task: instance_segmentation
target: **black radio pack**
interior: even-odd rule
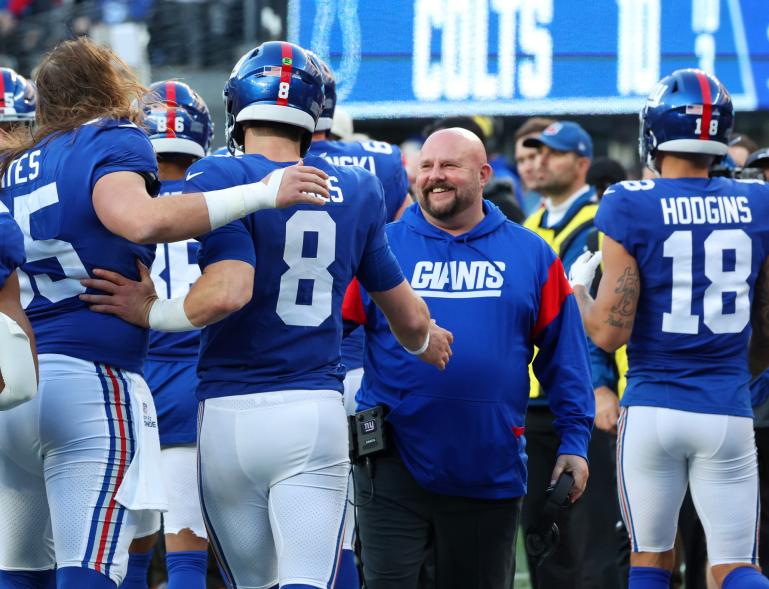
[[[386,409],[382,406],[377,406],[370,409],[359,412],[349,417],[350,445],[351,460],[356,461],[369,455],[385,450],[388,446],[385,434],[384,420]]]

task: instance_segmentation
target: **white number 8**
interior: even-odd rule
[[[332,305],[333,277],[327,268],[335,261],[336,224],[326,211],[297,211],[287,220],[284,259],[289,268],[281,278],[276,311],[285,324],[295,326],[318,326],[331,315]],[[312,280],[312,296],[310,304],[297,304],[300,280]],[[317,250],[314,257],[304,257],[302,253],[307,233],[317,233]]]
[[[279,87],[278,96],[279,98],[284,99],[288,98],[289,92],[289,83],[287,82],[280,82]]]

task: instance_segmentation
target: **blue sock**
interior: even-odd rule
[[[117,589],[116,585],[108,576],[91,569],[79,567],[65,567],[57,569],[56,575],[57,583],[57,589]]]
[[[361,585],[359,576],[355,561],[355,555],[353,550],[342,550],[341,557],[338,566],[335,589],[360,589]]]
[[[41,571],[0,571],[0,589],[55,589],[55,569]]]
[[[769,588],[769,580],[765,577],[757,570],[747,566],[734,569],[725,577],[722,585],[722,589],[762,589]]]
[[[148,572],[151,561],[153,550],[146,552],[129,553],[129,559],[126,574],[120,587],[122,589],[148,589]]]
[[[660,568],[650,567],[631,567],[629,577],[629,582],[628,589],[668,589],[670,585],[671,572]]]
[[[166,558],[168,577],[168,589],[206,589],[207,565],[207,551],[181,551],[177,552],[167,552]]]

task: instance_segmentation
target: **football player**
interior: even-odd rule
[[[198,437],[201,505],[212,545],[230,586],[307,588],[333,585],[341,541],[349,472],[347,423],[341,395],[344,370],[340,364],[341,304],[345,289],[355,274],[387,315],[395,334],[406,348],[440,369],[446,366],[450,353],[451,334],[430,322],[428,308],[405,281],[384,237],[385,210],[380,181],[357,166],[336,167],[321,158],[309,156],[304,161],[327,172],[330,196],[323,209],[301,206],[278,212],[263,211],[201,237],[200,263],[204,273],[183,300],[184,315],[175,323],[180,328],[206,325],[201,336],[198,397],[201,401]],[[204,158],[189,167],[185,190],[222,190],[243,180],[256,180],[296,162],[307,153],[324,98],[321,75],[300,47],[284,42],[267,42],[246,53],[235,67],[225,87],[227,146],[244,151],[244,156]],[[99,299],[104,310],[146,325],[154,287],[145,272],[141,284],[115,285],[112,300]],[[228,304],[211,305],[210,292],[228,292]]]
[[[688,485],[706,534],[708,557],[717,586],[732,589],[769,587],[757,566],[758,482],[749,381],[769,365],[769,190],[763,182],[708,178],[710,164],[727,154],[734,115],[729,92],[715,77],[699,70],[685,69],[662,79],[651,93],[641,114],[641,158],[660,173],[661,178],[618,183],[606,190],[594,223],[605,235],[602,248],[604,271],[595,301],[587,292],[601,255],[585,254],[572,266],[571,276],[587,332],[596,344],[611,352],[629,341],[629,369],[618,430],[618,484],[621,506],[632,545],[630,589],[661,589],[669,586],[678,513]]]
[[[268,182],[205,194],[152,198],[157,168],[155,154],[145,132],[135,123],[141,120],[140,102],[146,90],[112,51],[82,38],[62,43],[43,59],[35,79],[39,98],[34,133],[8,135],[2,162],[2,200],[23,232],[27,261],[20,268],[21,299],[35,332],[40,364],[40,393],[30,401],[0,415],[0,586],[38,587],[48,584],[55,566],[58,589],[115,588],[125,575],[128,544],[133,539],[141,512],[166,508],[163,486],[148,482],[159,468],[159,447],[154,404],[141,375],[149,332],[114,317],[93,313],[78,296],[87,289],[82,283],[98,265],[138,277],[137,258],[146,266],[153,262],[156,242],[171,242],[201,234],[256,209],[297,202],[322,203],[307,191],[327,195],[324,172],[297,166]],[[161,301],[153,308],[153,326],[162,326],[179,311]]]
[[[9,409],[33,397],[37,391],[36,359],[32,329],[20,303],[19,277],[15,270],[25,262],[23,235],[5,206],[0,203],[0,410]],[[27,125],[34,121],[36,94],[33,84],[9,68],[0,68],[0,147],[5,135],[13,132],[20,125]]]
[[[337,141],[332,139],[331,130],[336,108],[336,85],[334,76],[328,65],[315,54],[307,52],[321,73],[324,89],[323,109],[318,120],[308,154],[321,157],[335,165],[357,165],[376,175],[383,187],[387,222],[396,220],[411,201],[408,192],[408,180],[399,148],[386,142],[376,141]],[[344,403],[348,414],[355,414],[355,396],[359,389],[363,376],[364,330],[359,326],[343,339],[341,348],[342,362],[347,370],[344,381]],[[337,585],[339,589],[358,589],[360,585],[353,551],[355,523],[353,506],[348,501],[342,554]],[[357,292],[357,282],[353,281],[352,289]]]
[[[163,516],[169,589],[205,589],[208,544],[197,492],[196,448],[197,402],[194,395],[197,384],[196,369],[200,331],[169,333],[151,330],[148,355],[144,365],[144,373],[156,406],[162,465],[159,475],[168,495],[168,510]],[[186,172],[191,164],[208,154],[213,134],[213,124],[207,105],[197,92],[184,83],[170,80],[153,83],[145,102],[144,113],[151,143],[157,155],[161,197],[182,192]],[[158,245],[151,273],[159,296],[166,300],[184,294],[200,275],[197,259],[199,244],[195,239]],[[131,546],[128,569],[122,588],[147,588],[147,574],[160,521],[159,513],[153,512],[153,517],[146,518]]]
[[[3,144],[3,139],[7,134],[12,133],[21,127],[31,125],[35,120],[35,109],[37,105],[37,92],[34,84],[8,67],[2,67],[0,71],[0,148]]]

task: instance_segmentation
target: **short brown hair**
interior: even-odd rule
[[[539,117],[533,117],[526,120],[516,131],[514,135],[514,141],[516,142],[523,137],[534,134],[538,134],[557,121],[554,119]]]
[[[20,134],[12,136],[0,154],[3,159],[0,175],[4,174],[11,161],[41,141],[77,128],[87,122],[97,118],[124,118],[140,125],[142,120],[142,98],[148,91],[138,80],[128,67],[111,49],[97,45],[85,37],[62,42],[43,58],[35,77],[38,95],[34,132],[30,134]]]

